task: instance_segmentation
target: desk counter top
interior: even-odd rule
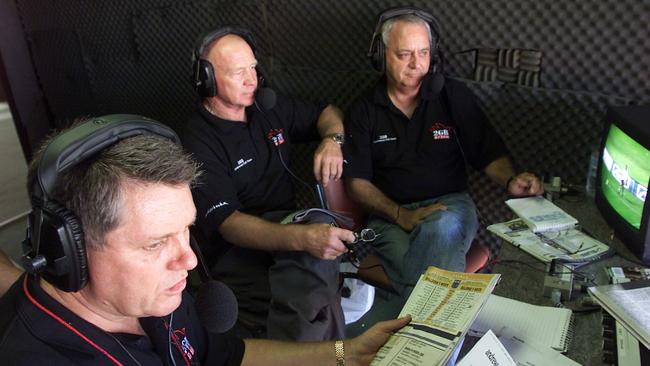
[[[543,289],[546,265],[523,251],[503,242],[497,263],[493,267],[493,272],[502,274],[502,280],[493,293],[498,295],[537,305],[553,306],[551,299],[543,296]],[[610,266],[633,265],[628,259],[639,261],[618,239],[612,237],[612,231],[599,213],[593,201],[582,197],[562,199],[555,201],[557,205],[576,218],[588,233],[616,250],[617,254],[612,257],[588,264],[576,270],[580,273],[584,274],[592,280],[591,285],[600,285],[607,284],[609,280],[605,269]],[[566,355],[572,359],[584,365],[601,365],[603,340],[602,333],[602,316],[600,311],[582,313],[574,311],[575,323],[573,340]],[[584,291],[574,290],[570,301],[563,301],[563,305],[574,310],[584,308],[582,302],[587,295],[584,287]]]

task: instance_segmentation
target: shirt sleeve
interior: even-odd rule
[[[215,365],[238,366],[241,364],[245,350],[245,344],[243,340],[227,334],[216,334],[208,332],[208,336],[206,357],[203,363],[205,365]]]
[[[201,166],[202,173],[192,191],[193,198],[197,209],[197,226],[202,231],[205,238],[212,241],[218,238],[218,229],[225,219],[235,211],[241,209],[242,205],[238,199],[236,187],[230,172],[230,166],[225,159],[227,155],[217,139],[211,139],[208,133],[204,128],[202,132],[190,125],[185,131],[183,143],[185,147],[193,156]]]
[[[467,86],[458,81],[447,79],[451,84],[448,89],[450,102],[453,116],[456,121],[459,131],[459,136],[464,153],[469,163],[477,170],[483,170],[487,165],[501,157],[508,155],[508,150],[501,137],[489,122],[487,117],[480,107],[476,97]]]
[[[325,104],[312,103],[295,98],[286,96],[278,95],[278,103],[273,111],[278,119],[280,119],[291,137],[292,143],[303,143],[313,141],[317,141],[320,137],[318,133],[317,124],[319,116],[326,106]]]
[[[373,176],[373,170],[371,154],[371,124],[372,118],[369,113],[368,102],[362,99],[353,104],[346,114],[344,122],[346,137],[343,147],[344,159],[344,177],[359,178],[371,180]]]

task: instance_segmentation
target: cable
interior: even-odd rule
[[[592,285],[597,286],[595,279],[596,274],[589,273],[576,270],[569,266],[565,262],[557,261],[556,263],[560,264],[563,267],[569,271],[567,272],[565,271],[561,272],[557,272],[550,274],[555,276],[569,273],[573,275],[577,281],[581,282],[585,282]]]
[[[286,164],[283,158],[280,147],[278,145],[277,150],[280,161],[284,168],[293,178],[307,187],[314,197],[314,198],[318,203],[319,199],[319,198],[317,194],[307,182],[302,179],[292,172],[292,171]]]
[[[315,192],[311,185],[296,175],[288,166],[284,160],[281,150],[280,146],[274,143],[277,150],[280,161],[286,172],[287,172],[296,180],[302,184],[307,187],[308,191],[314,196],[315,202],[319,202],[319,198],[317,192]],[[254,104],[262,116],[264,120],[272,132],[274,129],[273,125],[267,116],[266,113],[255,100]]]
[[[543,263],[538,261],[532,262],[526,262],[518,260],[504,260],[494,259],[487,264],[491,266],[495,264],[501,264],[507,267],[510,267],[515,268],[515,266],[508,265],[511,264],[521,264],[526,266],[534,270],[539,272],[546,273],[546,269],[543,269],[537,268],[532,264],[536,264]]]
[[[27,281],[29,276],[25,275],[23,282],[23,290],[26,296],[31,303],[46,314],[59,323],[82,339],[98,351],[107,357],[111,361],[115,364],[122,366],[123,364],[119,361],[107,351],[89,338],[74,327],[71,322],[66,321],[60,317],[40,303],[33,297],[28,289]]]
[[[645,267],[648,265],[646,264],[633,258],[628,257],[624,255],[619,251],[615,250],[615,254],[624,259],[635,264],[640,266]],[[611,248],[611,245],[610,246]]]
[[[602,310],[602,308],[600,307],[590,307],[586,308],[576,309],[569,308],[574,314],[579,315],[588,315],[588,314]]]
[[[173,356],[172,349],[172,345],[171,340],[172,342],[172,337],[173,311],[170,315],[169,325],[168,330],[168,353],[173,365],[176,366],[175,358]]]

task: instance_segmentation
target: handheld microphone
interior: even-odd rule
[[[231,289],[223,283],[215,280],[211,280],[201,285],[196,296],[196,308],[203,327],[211,333],[223,333],[231,329],[236,322],[238,315],[238,304],[235,296]]]

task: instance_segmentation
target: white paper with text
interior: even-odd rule
[[[411,323],[394,334],[377,354],[371,365],[375,366],[426,365],[441,365],[447,362],[461,339],[465,334],[469,326],[474,320],[498,281],[500,274],[475,274],[446,271],[430,266],[426,273],[421,277],[399,316],[410,314],[412,318]]]

